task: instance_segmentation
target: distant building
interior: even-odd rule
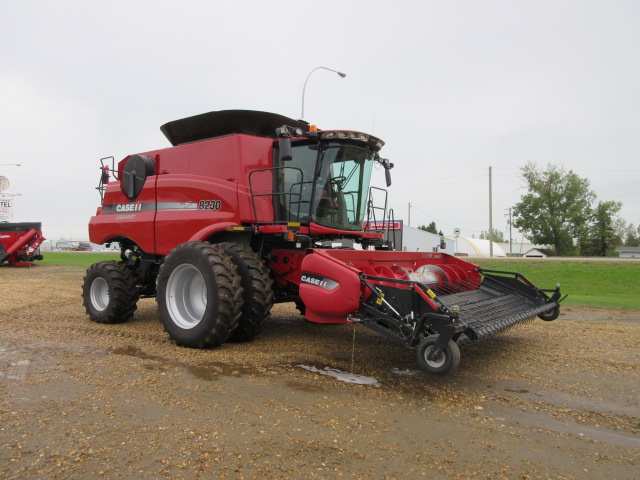
[[[621,246],[616,248],[616,250],[619,254],[620,258],[640,258],[640,247]]]
[[[90,242],[86,240],[68,240],[64,238],[60,238],[57,242],[51,242],[51,249],[59,250],[88,251],[118,250],[120,249],[119,243],[115,242],[111,243],[109,249],[105,244],[101,245]]]
[[[527,256],[527,253],[533,250],[550,250],[548,246],[538,245],[528,242],[520,241],[522,242],[513,242],[511,245],[507,242],[501,242],[500,244],[507,254],[509,256],[520,257]],[[553,255],[552,253],[547,255]]]
[[[431,252],[438,251],[454,255],[454,242],[447,240],[445,249],[440,248],[440,236],[423,230],[411,227],[405,224],[403,227],[402,236],[402,248],[395,247],[399,250],[410,251]]]
[[[493,257],[507,257],[506,252],[500,244],[491,241],[487,239],[475,239],[475,238],[447,236],[447,243],[452,242],[454,247],[456,255],[475,257],[491,257],[491,247],[493,244]]]
[[[475,257],[490,257],[490,240],[478,239],[465,237],[445,236],[445,248],[440,248],[441,236],[419,229],[408,226],[405,224],[402,230],[402,250],[407,251],[433,252],[435,251],[442,252],[453,255]],[[493,257],[506,257],[507,255],[503,248],[500,244],[493,242]],[[397,245],[396,249],[400,250]]]
[[[538,247],[534,247],[529,250],[522,255],[523,257],[532,258],[545,258],[551,256],[555,256],[554,250],[546,248]]]
[[[68,240],[63,237],[62,236],[55,244],[55,249],[60,250],[70,250],[74,248],[74,243],[78,243],[70,240]]]

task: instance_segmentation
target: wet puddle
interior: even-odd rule
[[[212,363],[201,366],[195,365],[183,365],[191,375],[198,379],[206,381],[214,381],[222,377],[240,377],[258,373],[256,370],[248,367],[218,363],[213,364]]]
[[[223,363],[219,362],[211,362],[201,365],[193,365],[180,362],[175,362],[169,361],[163,357],[145,353],[140,348],[132,346],[121,347],[108,349],[109,353],[155,362],[154,364],[145,364],[144,366],[147,370],[156,371],[165,370],[171,367],[179,367],[183,368],[194,377],[200,380],[209,381],[216,381],[223,377],[241,377],[247,375],[265,373],[257,368]]]
[[[0,349],[0,380],[9,381],[24,381],[27,376],[27,371],[30,365],[31,361],[23,357],[26,354],[16,349],[11,349],[3,345]]]
[[[342,382],[360,385],[380,386],[379,381],[375,378],[356,374],[342,371],[331,367],[324,367],[323,369],[319,369],[313,366],[305,365],[298,365],[298,367],[310,372],[332,377]]]
[[[134,346],[111,348],[107,351],[112,354],[125,356],[147,361],[142,368],[152,371],[166,371],[172,367],[178,367],[184,369],[196,379],[206,381],[215,381],[225,378],[233,377],[238,378],[250,375],[262,376],[296,369],[300,369],[323,376],[327,376],[348,384],[368,386],[381,387],[382,383],[376,378],[343,371],[329,366],[320,368],[304,363],[299,363],[280,365],[270,367],[241,365],[218,362],[209,362],[197,365],[171,361],[161,356],[149,354]],[[287,385],[298,390],[313,392],[323,390],[322,386],[317,387],[296,381],[288,381]],[[394,368],[391,373],[400,377],[417,377],[419,372],[406,369]]]
[[[137,358],[144,360],[148,360],[163,361],[162,357],[154,356],[146,354],[140,349],[137,347],[129,346],[122,347],[112,348],[108,349],[108,352],[118,355],[122,355]]]
[[[525,389],[515,389],[505,388],[504,390],[508,392],[517,393],[522,393],[522,394],[526,393],[530,393],[530,391]]]

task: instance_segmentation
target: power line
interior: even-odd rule
[[[473,173],[476,173],[480,171],[483,171],[483,169],[477,169],[475,170],[469,171],[446,177],[443,177],[439,179],[435,180],[435,182],[443,181],[446,180],[466,175]],[[416,186],[420,186],[424,185],[424,181],[419,183],[406,185],[400,185],[400,188],[410,188]]]
[[[440,189],[444,187],[448,187],[454,185],[485,177],[484,173],[479,175],[477,175],[456,181],[452,182],[445,183],[431,182],[424,184],[421,188],[403,191],[401,192],[394,192],[394,197],[401,196],[427,190],[431,190]]]
[[[67,178],[60,178],[49,176],[40,175],[31,173],[27,173],[15,171],[11,174],[13,174],[30,177],[47,179],[48,180],[52,180],[64,182],[74,183],[86,185],[95,185],[95,182],[93,183],[86,181],[75,180]]]

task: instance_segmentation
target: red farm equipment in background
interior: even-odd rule
[[[42,228],[41,223],[5,223],[0,223],[0,265],[7,261],[9,265],[18,266],[27,266],[32,265],[34,261],[43,259],[39,249],[41,244],[45,239],[42,234]]]
[[[393,164],[378,155],[384,143],[374,136],[354,131],[320,130],[307,123],[267,112],[235,110],[207,113],[167,123],[160,128],[173,147],[131,155],[116,164],[112,156],[102,160],[100,186],[102,203],[89,223],[90,240],[95,243],[119,242],[121,252],[120,261],[97,262],[88,269],[83,284],[83,302],[89,317],[97,323],[115,323],[130,320],[140,297],[156,297],[161,320],[170,337],[179,345],[204,348],[217,346],[226,341],[247,341],[259,334],[275,302],[294,302],[308,321],[323,323],[358,323],[417,351],[419,364],[433,374],[446,374],[460,363],[459,343],[490,335],[537,316],[548,321],[558,317],[561,298],[560,289],[542,290],[517,273],[482,270],[472,263],[441,252],[395,252],[386,232],[372,227],[395,221],[386,207],[386,191],[369,186],[371,174],[376,164],[384,170],[388,187]],[[372,200],[383,191],[382,207]]]

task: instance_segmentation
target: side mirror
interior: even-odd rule
[[[291,140],[288,138],[281,138],[278,143],[279,147],[279,158],[281,162],[288,161],[292,160],[292,151]]]
[[[387,159],[381,158],[376,152],[374,159],[374,161],[380,164],[385,170],[386,187],[390,187],[391,185],[391,180],[390,169],[394,167],[394,164],[392,163]]]

